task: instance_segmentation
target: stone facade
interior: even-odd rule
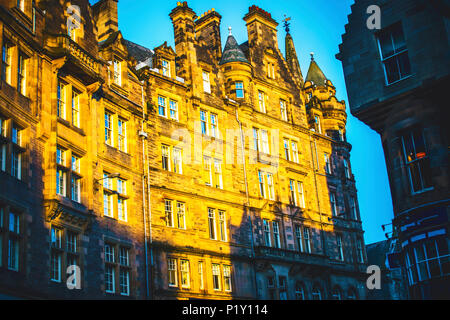
[[[449,8],[445,1],[422,1],[416,0],[394,1],[370,1],[360,0],[353,5],[338,57],[342,61],[352,113],[380,134],[383,144],[394,206],[393,235],[398,244],[397,250],[405,272],[409,278],[409,297],[415,299],[450,297],[449,274],[449,187],[448,152],[449,134],[446,113],[446,88],[449,84]],[[378,5],[381,10],[381,30],[370,30],[365,26],[369,16],[366,12],[369,5]]]
[[[179,3],[170,14],[174,27],[175,49],[165,44],[151,50],[124,39],[118,27],[117,0],[101,0],[94,5],[78,0],[65,5],[39,1],[33,2],[2,1],[0,15],[3,51],[0,115],[5,129],[1,141],[5,164],[0,172],[1,238],[0,293],[4,295],[41,298],[224,299],[364,299],[366,259],[354,177],[349,162],[351,146],[346,140],[346,104],[336,98],[334,87],[313,58],[306,79],[302,76],[292,37],[287,33],[285,59],[278,47],[277,22],[264,10],[252,5],[244,18],[248,29],[248,41],[239,45],[230,33],[223,50],[221,40],[220,15],[212,9],[199,17],[186,3]],[[76,264],[80,289],[69,290],[67,285],[73,278],[66,268]]]

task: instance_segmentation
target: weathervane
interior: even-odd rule
[[[286,17],[288,16],[284,15],[285,19],[283,20],[284,24],[284,27],[286,31],[286,33],[289,33],[290,31],[290,25],[289,21],[291,20],[291,17]]]

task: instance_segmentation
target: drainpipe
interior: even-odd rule
[[[141,85],[142,103],[142,116],[141,131],[139,135],[142,139],[143,172],[142,179],[142,189],[143,203],[144,225],[145,247],[145,257],[146,279],[146,294],[147,300],[150,296],[150,275],[148,263],[148,254],[149,238],[150,240],[150,252],[151,268],[153,265],[153,260],[151,244],[152,235],[151,232],[151,214],[150,191],[149,164],[148,151],[146,154],[146,143],[145,143],[148,138],[147,134],[144,130],[145,116],[144,106],[145,107],[144,91],[143,84]],[[148,204],[149,226],[149,234],[147,234],[147,216],[145,190],[146,176],[147,174],[147,184]],[[147,172],[145,168],[145,167],[147,167]]]
[[[236,107],[236,120],[239,125],[240,134],[241,140],[241,144],[242,156],[244,175],[244,179],[246,195],[246,202],[245,206],[248,214],[248,220],[250,224],[251,230],[251,253],[254,262],[255,258],[254,242],[253,225],[250,209],[248,186],[246,166],[245,155],[245,141],[241,122],[238,115],[238,107]],[[256,293],[255,297],[258,297],[258,289],[256,273],[255,264],[254,266],[254,281]]]

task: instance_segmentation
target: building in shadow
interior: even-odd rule
[[[346,121],[345,102],[336,99],[336,89],[313,58],[307,77],[303,78],[292,36],[286,33],[286,57],[278,48],[278,24],[269,13],[255,6],[250,7],[244,18],[248,31],[248,41],[238,44],[231,30],[224,46],[221,41],[221,15],[212,9],[198,17],[186,2],[180,3],[169,13],[174,27],[175,49],[165,43],[151,50],[124,38],[119,28],[117,0],[101,0],[92,5],[86,0],[66,2],[1,0],[0,5],[0,22],[3,55],[0,97],[1,144],[0,201],[0,295],[30,298],[95,299],[365,299],[366,256],[354,178],[350,163],[351,146],[346,140]]]
[[[382,139],[394,207],[393,236],[398,239],[400,246],[398,253],[409,282],[409,296],[413,299],[438,299],[450,297],[449,230],[449,127],[447,123],[447,89],[449,85],[450,57],[448,20],[450,16],[450,9],[448,1],[435,0],[375,1],[357,0],[353,6],[337,58],[342,61],[352,114],[378,132]],[[381,21],[380,29],[369,28],[376,20]]]

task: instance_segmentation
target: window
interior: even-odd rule
[[[235,82],[235,84],[236,98],[241,99],[245,98],[244,97],[244,89],[243,82],[237,81],[239,82]]]
[[[265,103],[266,97],[264,93],[265,92],[259,91],[258,94],[259,107],[259,111],[263,113],[266,113],[266,107]]]
[[[343,261],[344,261],[344,255],[343,250],[342,237],[341,235],[337,235],[336,237],[336,241],[338,253],[338,260]]]
[[[364,250],[363,248],[364,244],[362,239],[357,239],[357,261],[360,263],[364,263]]]
[[[264,235],[265,246],[267,247],[271,247],[271,239],[270,228],[270,224],[268,220],[264,219],[263,221]]]
[[[71,151],[62,149],[61,147],[57,147],[56,154],[56,193],[61,196],[67,197],[76,202],[81,202],[81,180],[82,176],[80,174],[81,171],[80,166],[81,160],[78,156],[73,153],[71,155]],[[69,163],[67,160],[67,158],[71,159]]]
[[[342,300],[342,296],[341,289],[339,287],[335,287],[332,292],[332,299],[335,300]]]
[[[203,160],[204,164],[204,180],[206,185],[209,186],[213,186],[212,168],[211,159],[210,157],[204,156]]]
[[[72,123],[74,126],[79,128],[80,126],[80,93],[74,90],[72,92]]]
[[[299,252],[303,252],[303,243],[301,230],[301,226],[299,225],[295,225],[295,234],[297,243],[297,247]]]
[[[185,216],[186,212],[185,211],[185,203],[179,202],[177,202],[177,220],[178,228],[181,229],[186,229],[186,225]]]
[[[162,145],[162,166],[163,170],[170,171],[170,147],[166,145]]]
[[[6,38],[3,39],[2,61],[2,80],[6,82],[11,85],[11,76],[12,56],[12,52],[13,48],[12,46]]]
[[[122,296],[130,296],[131,282],[130,275],[131,277],[130,258],[130,248],[116,244],[105,242],[104,249],[105,273],[105,292],[112,294],[119,294]],[[116,285],[117,281],[119,285]]]
[[[15,150],[13,150],[11,156],[11,175],[16,178],[16,179],[21,180],[21,153]]]
[[[210,116],[210,122],[211,120],[210,127],[210,136],[216,138],[218,138],[218,127],[217,115],[211,113]]]
[[[305,253],[311,253],[310,235],[310,231],[309,227],[304,227],[303,231],[305,247]]]
[[[119,85],[117,86],[122,86],[122,64],[119,60],[115,59],[114,58],[113,66],[114,70],[113,73],[114,71],[113,77],[114,75],[114,84]]]
[[[448,243],[448,239],[445,237],[433,239],[430,239],[424,242],[418,244],[408,249],[406,256],[406,261],[407,273],[410,285],[413,285],[418,282],[426,281],[430,279],[443,277],[450,275],[450,256]]]
[[[267,74],[268,78],[275,79],[275,65],[272,63],[268,62],[267,65]]]
[[[166,98],[162,97],[163,96],[158,96],[158,109],[159,115],[163,117],[167,117],[167,115],[166,108],[167,110],[166,103]]]
[[[287,292],[286,281],[286,277],[282,276],[280,276],[279,275],[278,280],[279,296],[280,300],[287,300]]]
[[[113,206],[113,200],[112,181],[110,177],[109,179],[109,173],[104,172],[103,177],[104,181],[103,186],[103,193],[104,211],[104,215],[108,217],[112,218],[114,217]]]
[[[120,151],[127,152],[127,145],[126,128],[127,124],[126,123],[123,119],[119,118],[118,121],[118,148]]]
[[[25,10],[25,0],[17,0],[17,8],[24,12]]]
[[[57,93],[57,115],[59,118],[66,119],[66,97],[67,85],[63,82],[61,80],[58,82]]]
[[[214,162],[214,171],[215,175],[214,176],[215,184],[216,188],[221,189],[223,189],[223,185],[222,166],[222,161],[220,160],[215,159]]]
[[[215,240],[217,240],[216,233],[216,220],[215,209],[208,208],[208,219],[209,233],[210,239]]]
[[[166,226],[169,227],[174,227],[173,210],[172,204],[172,200],[165,200],[165,216]]]
[[[223,268],[223,277],[224,289],[226,292],[230,292],[232,291],[231,272],[231,266],[228,266],[224,265]]]
[[[55,226],[51,226],[51,246],[50,269],[50,280],[54,282],[63,283],[67,275],[65,271],[69,266],[81,266],[79,253],[78,242],[79,234],[71,230]],[[76,277],[82,276],[76,273],[75,274],[74,284],[77,282]],[[78,271],[76,267],[74,271]]]
[[[162,60],[162,69],[163,75],[169,77],[171,76],[170,69],[170,63],[166,60]]]
[[[325,172],[328,174],[331,174],[332,173],[331,168],[331,164],[330,157],[326,152],[324,155],[325,168]]]
[[[257,128],[253,128],[253,132],[254,146],[254,150],[259,152],[260,150],[260,145],[259,134],[259,130]]]
[[[283,121],[287,121],[288,120],[287,113],[287,108],[286,101],[282,100],[280,100],[280,105],[281,117]]]
[[[209,93],[211,93],[210,74],[208,72],[204,71],[203,72],[203,84],[204,92]]]
[[[68,18],[68,29],[67,31],[68,35],[72,40],[72,41],[76,42],[78,38],[81,34],[79,35],[81,31],[81,26],[79,21],[81,21],[81,17],[80,12],[72,7],[72,11],[69,17]]]
[[[301,182],[297,182],[298,190],[298,194],[299,204],[300,208],[304,208],[306,207],[305,204],[304,194],[303,183]]]
[[[164,206],[166,226],[168,227],[172,227],[172,228],[176,227],[180,229],[186,229],[186,206],[184,202],[177,201],[171,200],[166,199],[164,202]],[[176,208],[176,220],[174,218],[174,208]],[[176,225],[175,224],[176,221]]]
[[[267,176],[267,184],[268,196],[270,200],[275,200],[275,193],[274,186],[273,175],[270,173],[268,173]]]
[[[200,290],[204,290],[204,273],[203,262],[201,261],[199,261],[198,266],[198,272],[199,284],[199,288]]]
[[[296,163],[299,163],[299,159],[298,148],[297,142],[292,141],[291,143],[292,149],[292,161]]]
[[[290,155],[289,140],[285,139],[284,140],[284,148],[285,154],[285,158],[288,162],[290,159]]]
[[[296,207],[297,205],[297,200],[295,186],[295,181],[291,179],[290,182],[290,186],[289,184],[290,191],[291,203],[293,203]]]
[[[189,288],[190,286],[189,266],[189,261],[187,260],[181,260],[180,263],[181,280],[181,284],[182,288]]]
[[[351,174],[348,161],[347,159],[344,159],[344,172],[345,176],[347,179],[351,179]]]
[[[219,211],[219,224],[220,240],[223,241],[227,241],[226,222],[226,214],[224,211],[220,210]]]
[[[171,100],[169,101],[170,115],[170,119],[177,121],[178,121],[178,103],[175,101]]]
[[[272,224],[273,232],[274,242],[275,248],[281,248],[280,238],[279,223],[277,221],[273,221]]]
[[[312,292],[312,296],[313,300],[322,300],[322,293],[320,287],[316,286],[315,285]]]
[[[403,152],[411,187],[412,194],[426,191],[432,189],[431,172],[430,162],[427,145],[422,131],[418,129],[415,129],[402,136]]]
[[[336,194],[334,192],[330,192],[330,202],[331,206],[332,216],[337,216],[337,211]]]
[[[261,130],[261,136],[262,148],[262,152],[266,154],[270,154],[269,141],[268,134],[267,130]]]
[[[182,150],[178,148],[173,148],[173,152],[174,172],[177,173],[182,174]]]
[[[18,61],[18,84],[17,88],[18,92],[25,96],[27,95],[27,85],[26,87],[27,80],[27,76],[28,57],[26,56],[21,52],[19,52]]]
[[[275,300],[276,298],[275,281],[275,280],[273,276],[269,276],[268,278],[267,276],[267,286],[269,294],[269,299],[271,300]]]
[[[315,131],[318,133],[322,134],[321,121],[319,116],[315,116]]]
[[[113,146],[113,134],[112,136],[113,128],[112,124],[113,122],[113,115],[109,112],[105,111],[105,143],[111,146]]]
[[[18,272],[19,268],[21,245],[21,236],[23,232],[21,224],[21,217],[18,213],[13,211],[8,207],[0,207],[0,245],[2,245],[0,248],[0,267],[2,264],[3,248],[5,248],[2,244],[6,244],[7,267],[9,270]],[[3,222],[5,223],[5,227],[3,227]]]
[[[402,26],[400,22],[381,31],[378,35],[378,41],[381,59],[381,61],[384,67],[386,79],[386,84],[390,84],[408,77],[411,73],[411,68]]]
[[[118,201],[117,205],[118,211],[118,219],[122,221],[127,221],[127,200],[126,196],[127,192],[126,187],[126,181],[122,179],[117,179],[117,190],[118,196],[117,194]]]
[[[207,113],[206,111],[200,110],[200,115],[201,127],[201,131],[203,135],[207,135],[208,134],[207,127],[208,127],[207,122]]]
[[[169,287],[176,287],[178,286],[178,282],[177,273],[178,273],[177,268],[177,260],[173,258],[169,258],[167,262],[168,264],[167,271],[168,269],[168,283]]]
[[[218,122],[218,115],[213,113],[208,112],[204,110],[200,110],[200,120],[201,132],[203,135],[207,135],[214,138],[219,139],[220,135],[219,133]]]
[[[220,269],[220,265],[218,264],[212,264],[212,268],[213,284],[213,288],[215,291],[219,291],[221,290],[220,275],[221,277]]]
[[[303,284],[299,282],[296,282],[295,292],[295,296],[296,300],[305,300],[305,292]]]
[[[350,211],[351,219],[356,220],[358,220],[358,217],[356,204],[356,200],[354,196],[350,196],[349,200],[350,204]]]

